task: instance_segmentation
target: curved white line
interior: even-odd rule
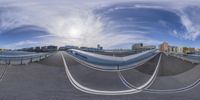
[[[8,66],[5,66],[3,72],[0,77],[0,83],[2,81],[6,73],[7,69]]]
[[[200,79],[198,79],[198,80],[191,84],[185,87],[180,88],[176,89],[169,89],[165,90],[151,89],[146,89],[148,88],[144,89],[146,88],[142,89],[142,92],[153,93],[175,93],[182,92],[192,89],[197,86],[200,85]],[[136,89],[137,87],[128,82],[123,76],[124,75],[120,76],[122,78],[120,78],[123,82],[124,84],[125,82],[126,86],[130,87],[128,88],[132,88]]]
[[[149,80],[147,82],[142,85],[138,87],[137,88],[137,89],[122,90],[120,91],[107,91],[92,89],[84,86],[77,82],[73,77],[69,70],[64,57],[62,53],[61,54],[65,68],[67,76],[68,76],[68,78],[73,86],[79,90],[84,92],[87,93],[99,95],[121,95],[132,94],[142,92],[142,89],[146,87],[151,85],[155,78],[158,72],[159,66],[159,64],[156,68],[153,74]],[[158,59],[161,59],[161,55],[160,58]]]
[[[175,93],[182,92],[192,89],[197,86],[200,85],[200,79],[198,79],[198,80],[187,86],[181,88],[173,89],[160,90],[156,89],[150,89],[144,88],[143,87],[142,92],[153,93]],[[121,81],[123,81],[123,82],[128,88],[132,88],[137,89],[137,87],[128,82],[121,73],[122,72],[118,72],[119,78],[120,76]]]

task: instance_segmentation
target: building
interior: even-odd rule
[[[160,51],[163,52],[168,52],[169,50],[169,46],[167,42],[163,42],[160,46]]]
[[[0,48],[0,52],[3,51],[7,51],[9,49],[6,49]]]
[[[194,49],[196,48],[188,48],[188,53],[190,54],[194,54],[196,50]]]
[[[200,49],[198,48],[196,48],[195,53],[196,54],[200,55]]]
[[[183,54],[183,47],[178,47],[178,52],[176,53]]]
[[[66,51],[70,49],[79,49],[79,47],[77,46],[71,46],[67,45],[69,46],[60,47],[59,50],[62,51]]]
[[[56,46],[51,45],[49,46],[45,46],[41,47],[41,51],[44,52],[53,52],[58,50],[58,47]]]
[[[59,47],[59,51],[66,51],[65,47]]]
[[[42,52],[47,52],[48,50],[47,51],[47,46],[42,46],[41,49]]]
[[[154,45],[150,45],[146,46],[143,46],[144,51],[145,50],[149,50],[156,49],[156,46]]]
[[[97,49],[102,50],[103,50],[103,49],[102,45],[101,47],[99,43],[97,46]]]
[[[143,47],[143,43],[137,43],[132,45],[132,50],[139,49]]]
[[[195,48],[193,48],[183,47],[183,53],[186,54],[194,54],[196,52]]]
[[[89,47],[80,47],[80,50],[91,52],[97,52],[102,51],[102,49]]]
[[[190,51],[189,50],[187,47],[183,47],[183,53],[186,54]]]
[[[0,48],[0,51],[10,51],[10,49],[6,49]]]
[[[195,52],[200,52],[200,49],[199,48],[195,48]]]
[[[33,51],[37,52],[41,52],[41,48],[39,47],[35,47],[35,50]]]
[[[143,45],[143,43],[135,43],[137,44],[133,44],[132,47],[132,51],[133,51],[137,53],[149,50],[156,49],[156,46],[152,45],[146,46]]]
[[[168,52],[171,53],[178,53],[178,47],[176,46],[168,46]]]
[[[31,48],[24,48],[19,50],[19,51],[23,51],[34,52],[35,47],[34,49],[34,47],[29,47]]]
[[[98,44],[96,48],[92,47],[87,47],[83,46],[79,48],[81,50],[91,52],[99,52],[103,51],[103,47],[102,46]]]

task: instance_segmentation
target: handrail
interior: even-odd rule
[[[66,73],[68,77],[68,78],[73,86],[77,89],[83,92],[92,94],[101,95],[124,95],[137,93],[142,92],[142,90],[150,86],[154,81],[157,75],[159,69],[160,59],[161,61],[161,56],[160,54],[159,60],[157,64],[156,68],[153,74],[149,79],[147,82],[140,86],[135,89],[131,88],[133,89],[124,90],[114,91],[107,91],[94,89],[86,87],[76,81],[70,72],[68,67],[66,63],[66,61],[63,54],[61,52],[61,54],[65,68]]]
[[[21,55],[16,55],[18,56],[14,55],[12,55],[6,56],[8,55],[4,56],[6,55],[0,55],[0,64],[5,64],[10,65],[10,64],[14,65],[21,64],[26,64],[31,63],[37,61],[39,61],[43,59],[48,57],[49,56],[51,55],[48,53],[38,53],[40,54],[35,54]]]
[[[72,48],[71,52],[67,52],[71,55],[79,59],[92,64],[103,66],[120,66],[129,65],[133,62],[137,62],[146,58],[150,57],[155,54],[159,52],[156,52],[156,50],[151,50],[140,53],[127,56],[123,57],[116,57],[101,55],[92,53],[84,52],[86,51],[74,50]]]
[[[69,55],[73,59],[83,65],[97,70],[106,71],[119,71],[120,69],[120,71],[124,70],[128,70],[134,68],[135,68],[147,62],[159,54],[160,53],[157,53],[149,57],[139,61],[135,62],[132,63],[127,65],[123,65],[109,66],[96,65],[91,63],[89,63],[85,61],[79,59],[67,53],[67,55]]]

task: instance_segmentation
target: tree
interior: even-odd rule
[[[183,47],[183,53],[186,54],[190,51],[189,50],[187,47]]]

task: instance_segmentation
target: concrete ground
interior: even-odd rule
[[[188,91],[179,93],[166,94],[148,93],[140,93],[128,95],[114,96],[110,96],[94,95],[85,93],[78,90],[72,86],[66,75],[65,70],[60,53],[55,53],[55,54],[44,60],[40,62],[27,65],[11,66],[0,65],[0,77],[3,70],[6,66],[6,70],[0,82],[0,100],[199,100],[200,98],[199,91],[200,93],[200,86],[196,86],[196,87]],[[117,89],[118,85],[121,89],[127,88],[119,80],[115,73],[106,73],[97,71],[81,65],[76,62],[71,61],[74,59],[70,60],[68,56],[64,53],[67,63],[75,66],[69,66],[72,73],[78,81],[85,85],[90,86],[94,88],[113,89]],[[183,73],[176,74],[172,75],[175,79],[173,80],[182,79],[185,75],[189,82],[190,79],[194,80],[198,77],[199,69],[198,65],[186,71],[187,70],[182,71]],[[166,83],[169,80],[166,80],[168,76],[163,76],[158,79],[164,79]],[[142,75],[148,76],[150,72],[141,74]],[[141,70],[134,70],[136,71],[141,73]],[[128,74],[124,76],[129,76]],[[131,79],[133,80],[136,78]],[[150,63],[152,62],[147,62]]]
[[[179,59],[173,56],[168,56],[164,54],[163,54],[160,66],[161,66],[160,71],[161,72],[159,72],[161,76],[165,76],[176,75],[184,72],[190,70],[196,66],[198,64],[194,64],[190,62],[184,61],[181,59]]]
[[[168,76],[177,75],[181,73],[185,72],[192,69],[193,68],[199,64],[194,64],[190,62],[184,61],[181,59],[174,57],[175,56],[166,55],[163,53],[162,52],[162,57],[159,70],[159,76]],[[137,68],[140,72],[145,73],[150,75],[154,72],[156,65],[158,61],[159,55],[156,56],[156,57],[149,62],[148,62],[145,64]]]
[[[163,54],[162,59],[160,65],[159,76],[161,76],[162,77],[157,77],[155,82],[154,83],[151,87],[155,89],[173,89],[182,88],[187,86],[193,83],[199,79],[200,79],[200,65],[191,63],[192,62],[184,61],[181,59],[177,58],[173,56]]]
[[[108,72],[96,70],[88,67],[85,67],[71,58],[71,57],[66,55],[66,57],[65,58],[70,71],[73,75],[74,78],[81,84],[87,87],[94,88],[94,89],[107,90],[121,90],[128,89],[121,81],[117,74],[117,72]]]
[[[151,76],[155,69],[157,65],[160,54],[157,55],[149,61],[142,65],[137,67],[138,68],[132,69],[121,71],[121,73],[128,82],[135,86],[141,86],[139,85],[143,84],[148,81],[148,80]]]

